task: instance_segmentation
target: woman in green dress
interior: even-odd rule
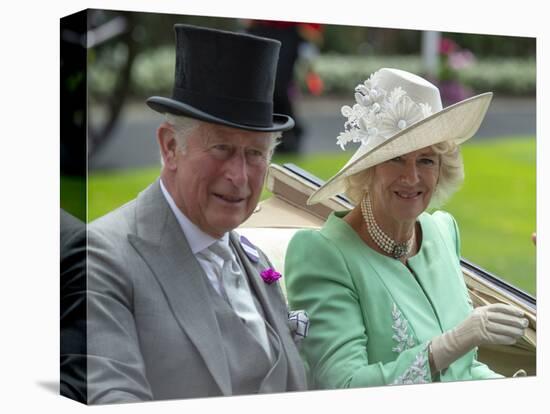
[[[356,105],[342,107],[342,114],[348,119],[337,141],[343,147],[350,141],[361,143],[360,147],[341,170],[309,198],[308,203],[313,204],[343,192],[356,204],[352,211],[332,213],[320,231],[304,230],[297,233],[289,244],[285,260],[286,287],[291,308],[305,309],[311,318],[309,332],[301,347],[309,374],[311,388],[326,389],[502,377],[476,359],[477,346],[484,344],[512,344],[523,335],[527,322],[521,310],[500,303],[472,309],[460,266],[460,238],[456,222],[450,214],[442,211],[427,213],[426,208],[440,206],[462,183],[464,175],[459,145],[474,135],[484,117],[492,97],[491,93],[482,94],[442,109],[439,90],[425,79],[401,70],[384,68],[376,72],[355,90]]]

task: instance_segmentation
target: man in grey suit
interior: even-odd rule
[[[260,197],[268,164],[280,132],[292,128],[294,122],[290,117],[272,113],[272,97],[280,43],[270,39],[186,25],[176,25],[176,72],[172,98],[152,97],[146,101],[151,108],[167,116],[156,132],[163,163],[160,178],[127,204],[89,224],[88,236],[88,403],[107,403],[304,390],[306,386],[304,369],[288,323],[288,310],[279,285],[270,279],[273,270],[267,257],[247,240],[233,231],[251,215]]]

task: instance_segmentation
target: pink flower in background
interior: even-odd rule
[[[472,95],[472,91],[468,88],[463,85],[457,80],[447,80],[445,81],[440,81],[439,86],[441,96],[444,103],[448,105],[458,102],[467,98]]]
[[[439,53],[444,55],[448,55],[452,53],[456,50],[458,45],[452,40],[448,38],[442,38],[440,42],[439,49]]]
[[[462,83],[459,77],[459,72],[475,63],[475,57],[471,51],[461,48],[454,40],[447,38],[441,38],[439,47],[440,57],[439,78],[438,85],[442,99],[447,104],[452,104],[471,96],[472,91],[464,85]]]
[[[448,64],[452,69],[457,70],[468,67],[474,63],[476,59],[472,52],[466,49],[464,49],[453,53],[448,56]]]
[[[464,68],[469,66],[475,62],[475,57],[470,50],[461,48],[456,42],[448,38],[441,38],[439,48],[439,52],[441,56],[441,71],[450,71],[450,72]]]

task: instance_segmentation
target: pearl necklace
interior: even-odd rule
[[[415,235],[414,228],[411,238],[407,241],[403,243],[398,243],[387,235],[383,231],[377,224],[373,215],[370,197],[366,195],[363,198],[361,204],[361,210],[363,218],[366,224],[369,235],[376,245],[386,253],[397,259],[407,255],[411,252]]]

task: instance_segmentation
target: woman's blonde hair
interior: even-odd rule
[[[464,180],[464,171],[463,162],[459,147],[456,144],[446,141],[431,146],[434,152],[440,156],[439,176],[437,184],[429,204],[428,208],[437,208],[443,206],[460,187]],[[345,194],[356,205],[360,203],[364,195],[369,189],[372,182],[373,174],[373,166],[367,169],[350,176],[345,179]]]

